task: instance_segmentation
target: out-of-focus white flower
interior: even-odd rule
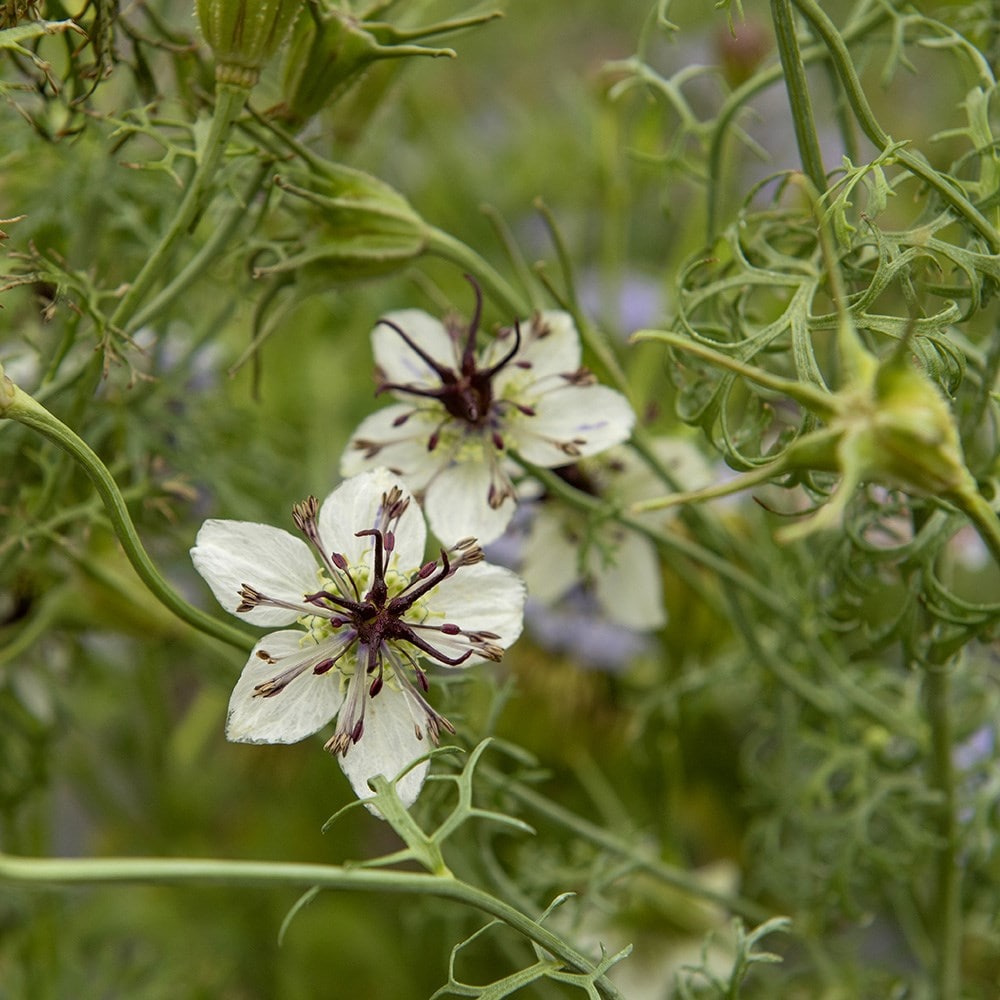
[[[256,644],[230,699],[226,736],[234,742],[293,743],[316,732],[336,716],[337,729],[325,748],[338,757],[359,798],[368,795],[368,779],[380,773],[391,778],[428,750],[424,737],[436,745],[441,730],[454,728],[423,697],[429,686],[420,660],[455,667],[485,660],[496,661],[521,632],[525,587],[511,570],[485,564],[476,540],[467,537],[441,553],[439,560],[423,562],[426,528],[418,508],[389,471],[379,468],[344,482],[320,505],[314,496],[293,508],[293,518],[304,540],[278,528],[250,522],[210,520],[203,525],[190,555],[224,609],[255,626],[300,626],[269,633]],[[396,789],[406,806],[415,800],[428,769],[425,761],[401,779]]]
[[[499,332],[477,353],[476,343],[481,303],[477,290],[477,308],[468,328],[440,321],[419,310],[396,311],[381,318],[371,335],[381,391],[389,391],[401,401],[365,418],[353,436],[340,462],[343,476],[377,465],[388,467],[421,498],[433,532],[446,543],[471,534],[486,544],[504,532],[517,504],[506,453],[511,449],[536,466],[555,467],[595,454],[627,439],[634,422],[634,413],[621,393],[597,384],[590,372],[581,367],[580,339],[571,317],[563,312],[543,312]]]
[[[528,534],[521,571],[531,596],[544,604],[554,604],[581,582],[591,590],[608,620],[638,631],[660,628],[667,620],[663,600],[659,556],[650,539],[610,520],[594,526],[584,516],[544,501],[539,503]],[[633,451],[619,446],[597,457],[559,471],[573,485],[624,506],[663,491],[663,483]],[[679,489],[696,489],[712,481],[711,467],[694,445],[686,440],[661,438],[654,445],[655,454],[673,476]],[[652,525],[664,520],[644,514],[638,518]]]

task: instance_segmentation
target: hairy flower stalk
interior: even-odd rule
[[[452,321],[441,323],[417,309],[390,313],[379,322],[372,335],[380,392],[390,392],[401,401],[370,416],[359,426],[341,460],[341,472],[347,476],[377,465],[389,467],[422,498],[433,531],[445,542],[470,535],[487,544],[502,534],[514,512],[516,499],[508,453],[514,450],[530,463],[543,467],[562,466],[620,443],[629,436],[635,417],[625,399],[612,389],[599,385],[581,362],[580,339],[568,313],[545,311],[500,332],[481,349],[476,345],[483,301],[476,285],[476,307],[468,327]]]
[[[253,523],[209,520],[200,531],[191,558],[226,610],[256,625],[300,627],[270,633],[257,643],[230,700],[226,737],[237,742],[291,743],[312,735],[336,715],[337,727],[324,748],[338,757],[359,798],[368,794],[368,779],[379,773],[392,778],[439,740],[442,730],[455,732],[450,722],[430,705],[424,662],[450,667],[500,660],[504,649],[520,635],[525,586],[511,571],[484,564],[482,550],[473,538],[462,539],[431,561],[422,561],[426,532],[418,508],[389,472],[380,468],[343,483],[321,506],[314,496],[293,507],[293,519],[304,541],[281,530]],[[426,761],[408,773],[397,788],[407,805],[416,798],[427,770]]]

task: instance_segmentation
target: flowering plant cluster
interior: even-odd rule
[[[1000,5],[868,0],[672,3],[482,5],[471,0],[156,0],[60,4],[6,0],[0,13],[0,775],[0,995],[298,997],[328,990],[410,1000],[444,996],[686,1000],[871,996],[995,1000],[1000,974],[1000,659],[1000,339]]]

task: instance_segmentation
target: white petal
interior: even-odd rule
[[[317,561],[306,542],[279,528],[251,522],[212,519],[205,522],[198,534],[190,555],[196,568],[209,585],[220,604],[233,615],[241,602],[240,593],[242,585],[247,584],[269,597],[301,602],[305,594],[314,592],[318,587]],[[297,618],[297,612],[279,608],[259,607],[237,614],[241,619],[258,626],[273,626],[290,624]]]
[[[415,721],[411,715],[404,695],[386,685],[377,696],[367,702],[362,739],[340,758],[341,767],[359,798],[368,798],[372,793],[367,780],[379,773],[391,780],[407,765],[433,748],[426,738],[418,740],[415,733]],[[397,784],[396,789],[405,806],[409,806],[414,802],[422,786],[428,767],[428,762],[423,762],[411,771]]]
[[[516,421],[516,441],[513,445],[526,460],[540,466],[551,467],[567,464],[578,458],[595,454],[628,438],[635,420],[634,413],[626,400],[620,393],[602,385],[568,386],[545,394],[537,402],[535,416]],[[575,450],[567,452],[560,444],[564,444]]]
[[[411,490],[422,490],[438,468],[449,460],[449,454],[443,450],[428,451],[428,443],[431,435],[440,422],[438,418],[430,419],[422,412],[414,413],[412,405],[396,404],[370,414],[357,428],[341,457],[340,472],[342,476],[349,477],[374,468],[385,467],[398,474]],[[397,426],[396,420],[409,415],[409,420]],[[378,444],[378,449],[368,458],[368,453]],[[447,414],[441,409],[442,418]]]
[[[494,393],[498,398],[508,395],[505,391],[510,384],[526,385],[531,382],[577,371],[581,364],[581,351],[578,334],[570,314],[560,311],[545,311],[536,319],[522,321],[520,325],[522,345],[516,357],[516,363],[528,363],[531,367],[526,369],[514,363],[507,365],[499,372],[494,381]],[[490,356],[491,360],[499,360],[503,353],[498,349],[509,341],[504,341],[492,348]],[[520,398],[515,392],[511,398]]]
[[[545,604],[553,603],[566,594],[581,578],[578,551],[564,532],[562,517],[546,508],[546,505],[537,505],[525,547],[524,557],[520,571],[531,597]]]
[[[341,674],[335,669],[317,676],[309,666],[282,690],[268,697],[253,694],[255,687],[317,656],[317,645],[299,646],[305,632],[294,630],[284,630],[264,636],[256,645],[235,687],[230,700],[226,729],[227,739],[234,742],[265,743],[295,743],[316,732],[335,716],[343,699],[340,683]],[[279,660],[275,664],[258,656],[258,652],[266,652],[269,658]]]
[[[428,486],[424,502],[424,508],[433,533],[448,546],[463,538],[474,537],[482,544],[487,544],[502,535],[513,515],[517,505],[512,497],[506,496],[498,508],[492,508],[489,503],[490,486],[494,481],[494,472],[486,461],[468,461],[454,464],[443,470]]]
[[[596,597],[610,620],[639,631],[657,629],[666,623],[667,618],[663,604],[661,570],[655,547],[647,539],[633,532],[616,533],[609,551],[602,551],[595,546],[591,551],[590,563]],[[611,561],[605,561],[610,553]]]
[[[503,648],[509,647],[521,634],[526,590],[525,584],[518,575],[505,568],[482,563],[459,568],[455,574],[436,586],[428,596],[428,607],[433,614],[443,616],[441,620],[455,624],[466,631],[481,630],[496,633],[500,638],[494,641]],[[473,657],[465,663],[477,662],[478,657]]]
[[[350,565],[371,564],[373,541],[370,536],[357,537],[356,532],[375,528],[382,503],[382,496],[398,485],[409,502],[395,529],[395,549],[389,561],[389,566],[407,573],[420,566],[423,561],[426,538],[426,529],[420,509],[410,493],[403,487],[400,477],[383,468],[378,468],[347,479],[325,499],[319,511],[319,531],[324,547],[345,556]]]
[[[381,321],[372,331],[372,343],[375,362],[387,382],[432,387],[440,386],[440,379],[433,369],[403,339],[394,329]],[[384,318],[402,329],[413,342],[440,365],[453,370],[457,362],[455,345],[444,326],[439,320],[420,310],[410,309],[387,313]],[[413,400],[413,396],[397,393],[400,398]]]

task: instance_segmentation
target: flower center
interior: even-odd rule
[[[394,330],[411,350],[432,369],[441,384],[432,387],[402,383],[384,383],[378,388],[379,393],[390,390],[417,396],[437,399],[450,416],[480,430],[490,422],[494,408],[492,380],[502,369],[510,363],[520,349],[521,337],[517,322],[514,327],[514,345],[497,363],[487,367],[480,367],[476,354],[476,338],[482,313],[482,293],[477,283],[470,277],[476,298],[475,310],[466,332],[464,345],[456,367],[449,367],[429,355],[398,325],[384,318],[380,322]]]

